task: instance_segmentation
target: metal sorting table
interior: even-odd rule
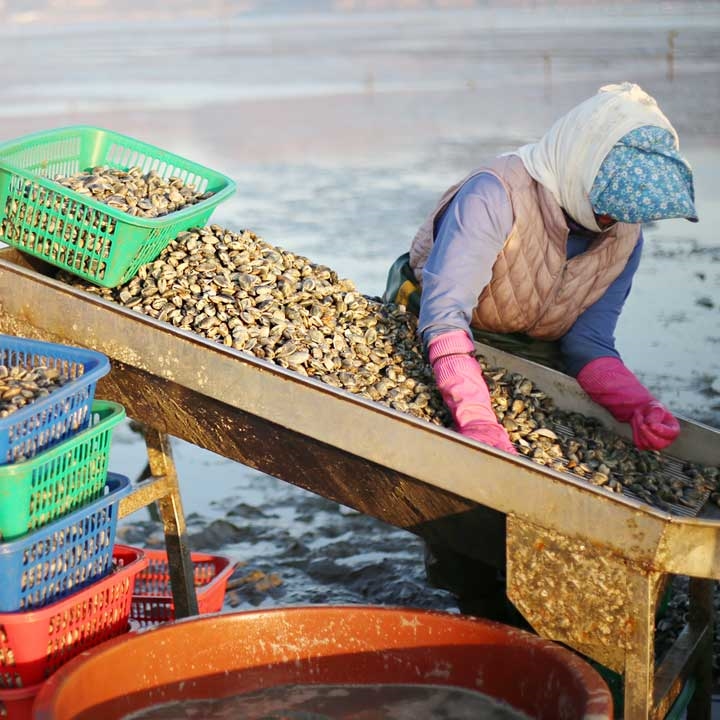
[[[123,403],[129,417],[145,424],[151,478],[121,503],[120,515],[126,515],[157,500],[165,531],[178,616],[197,612],[181,501],[168,436],[175,436],[476,558],[499,564],[506,556],[508,595],[539,635],[563,643],[624,675],[625,719],[663,718],[690,676],[697,683],[687,718],[710,718],[714,580],[720,579],[720,516],[708,505],[691,517],[659,510],[629,496],[611,493],[574,477],[480,445],[456,433],[158,321],[52,279],[54,269],[8,248],[0,250],[0,332],[95,348],[110,357],[113,369],[98,385],[97,396]],[[589,400],[567,376],[481,345],[480,349],[492,363],[523,373],[555,399],[557,406],[596,416],[627,438],[627,430]],[[665,656],[656,660],[654,648],[655,615],[662,589],[673,574],[690,576],[690,612],[685,628]],[[709,465],[720,465],[720,432],[681,418],[682,434],[671,450],[675,457]]]

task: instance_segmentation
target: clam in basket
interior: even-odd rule
[[[125,417],[124,408],[118,404],[105,401],[95,401],[92,406],[90,426],[65,441],[39,453],[29,460],[0,466],[0,541],[9,541],[47,524],[101,497],[105,488],[112,431]]]
[[[58,370],[64,378],[64,384],[43,397],[39,397],[0,418],[0,465],[21,460],[26,460],[41,451],[65,440],[88,426],[97,381],[110,371],[110,363],[106,356],[98,352],[77,347],[28,339],[7,335],[0,335],[0,366],[11,369],[18,367],[29,369],[44,367]]]
[[[71,126],[27,135],[0,145],[0,240],[100,286],[115,287],[131,279],[142,265],[153,261],[173,238],[188,228],[205,224],[217,205],[232,195],[236,185],[229,177],[204,166],[134,138],[94,126]],[[159,217],[137,216],[54,181],[58,176],[68,177],[95,168],[106,168],[125,171],[138,167],[145,173],[153,171],[164,179],[174,178],[202,193],[203,199]]]
[[[105,494],[96,500],[59,519],[10,542],[0,543],[0,612],[8,613],[38,609],[70,595],[107,575],[112,570],[112,551],[115,539],[120,500],[132,490],[128,477],[108,472]]]

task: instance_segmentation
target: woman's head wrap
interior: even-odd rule
[[[677,133],[654,99],[635,84],[623,83],[601,87],[597,94],[577,106],[555,122],[551,128],[538,142],[526,145],[515,151],[531,176],[549,190],[563,209],[577,222],[589,230],[600,231],[594,214],[608,214],[618,221],[633,222],[672,217],[696,218],[693,202],[692,175],[690,167],[680,155]],[[632,133],[641,128],[647,133]]]
[[[609,216],[621,222],[637,223],[678,217],[698,221],[694,205],[694,193],[692,172],[688,164],[677,151],[671,133],[661,127],[645,126],[628,133],[610,150],[601,165],[590,192],[589,199],[595,213]]]

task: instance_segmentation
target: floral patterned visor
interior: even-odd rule
[[[600,215],[608,215],[619,222],[638,223],[671,218],[685,218],[696,223],[698,219],[694,204],[694,194],[692,170],[687,162],[676,149],[673,135],[666,129],[654,126],[643,126],[628,133],[613,147],[602,162],[591,189],[589,198],[594,212]]]

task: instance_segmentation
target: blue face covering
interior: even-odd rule
[[[692,172],[688,163],[675,148],[673,136],[668,130],[654,126],[644,126],[627,133],[610,151],[602,162],[591,189],[589,199],[595,214],[608,215],[619,222],[638,223],[671,218],[684,218],[696,222],[697,214],[694,205],[694,193]]]

